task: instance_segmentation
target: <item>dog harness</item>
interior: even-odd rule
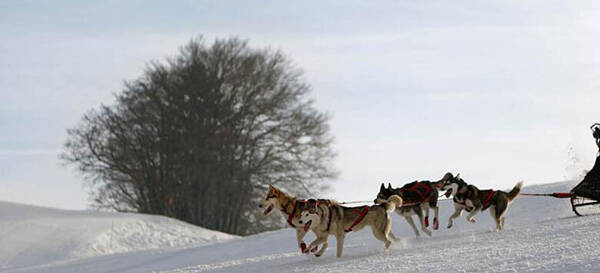
[[[415,192],[419,195],[421,203],[425,202],[426,199],[432,188],[424,183],[417,181],[415,181],[413,186],[409,188],[400,188],[399,191],[402,192],[407,191],[411,192]],[[419,188],[421,188],[424,190],[419,190]]]
[[[485,199],[483,200],[482,205],[482,211],[490,207],[491,205],[490,200],[491,200],[496,192],[497,191],[491,190],[487,195]],[[462,198],[462,200],[459,200],[456,195],[453,199],[454,202],[464,206],[467,207],[469,206],[466,203],[467,198]]]
[[[362,211],[357,208],[356,207],[355,211],[359,216],[359,218],[347,229],[345,229],[345,232],[349,232],[352,231],[353,227],[355,226],[362,221],[368,212],[370,208],[370,206],[365,206],[362,210]]]
[[[287,219],[287,222],[291,227],[296,228],[296,224],[295,226],[292,221],[293,219],[298,206],[298,203],[301,202],[305,202],[305,200],[296,200],[295,204],[292,211],[289,215]],[[287,214],[287,212],[284,207],[280,210],[284,213]],[[287,205],[286,206],[287,208]]]
[[[496,192],[497,191],[491,190],[489,194],[488,194],[486,198],[482,203],[482,210],[484,210],[488,208],[491,204],[488,204],[488,202],[489,202]]]
[[[328,214],[328,218],[327,227],[326,231],[329,232],[331,224],[332,217],[332,213],[331,204],[327,201]],[[323,203],[325,203],[321,201],[323,200],[318,200],[317,203],[317,207],[318,207],[320,211],[321,209],[320,205]]]

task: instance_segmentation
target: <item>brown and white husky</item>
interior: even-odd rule
[[[306,201],[297,199],[297,198],[286,193],[274,186],[270,185],[266,197],[260,205],[259,203],[259,208],[264,208],[264,215],[267,215],[275,209],[280,211],[286,218],[288,225],[296,230],[297,243],[302,253],[308,253],[308,249],[303,239],[306,234],[306,232],[301,224],[299,224],[300,212],[298,208]]]
[[[377,205],[371,206],[349,207],[342,206],[335,202],[311,199],[307,201],[306,205],[300,207],[300,212],[301,216],[299,223],[304,225],[304,231],[310,229],[315,233],[317,237],[307,248],[312,252],[316,252],[318,245],[323,245],[314,256],[320,257],[328,247],[328,238],[331,234],[336,237],[337,245],[337,257],[340,258],[342,254],[345,236],[349,231],[357,231],[369,225],[375,238],[385,243],[385,249],[390,248],[391,242],[388,236],[395,240],[397,239],[391,233],[391,219],[387,212],[394,211],[395,208],[402,206],[402,199],[396,195],[392,195],[387,201]]]

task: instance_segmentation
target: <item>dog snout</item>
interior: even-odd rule
[[[263,204],[259,204],[258,206],[259,208],[263,208]]]
[[[301,220],[299,220],[299,224],[303,224],[303,221]]]

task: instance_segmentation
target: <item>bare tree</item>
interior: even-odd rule
[[[255,233],[273,227],[273,223],[257,216],[256,204],[262,198],[268,184],[275,184],[299,195],[310,195],[325,189],[328,180],[336,175],[331,165],[334,154],[331,149],[332,140],[327,123],[328,117],[314,108],[312,100],[307,97],[310,87],[302,80],[302,73],[281,53],[276,51],[251,49],[246,42],[237,39],[217,40],[209,47],[200,38],[196,38],[180,49],[180,54],[164,63],[153,62],[137,80],[126,83],[115,104],[90,111],[75,128],[69,130],[62,159],[78,168],[91,183],[94,203],[97,207],[171,216],[198,225],[235,234]]]

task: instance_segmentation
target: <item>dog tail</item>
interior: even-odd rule
[[[392,212],[398,207],[402,206],[403,202],[402,198],[398,195],[393,195],[391,196],[390,196],[384,204],[383,204],[387,212]]]
[[[507,193],[507,196],[509,200],[510,201],[514,200],[519,194],[523,183],[522,181],[521,181],[517,183],[510,192]]]

